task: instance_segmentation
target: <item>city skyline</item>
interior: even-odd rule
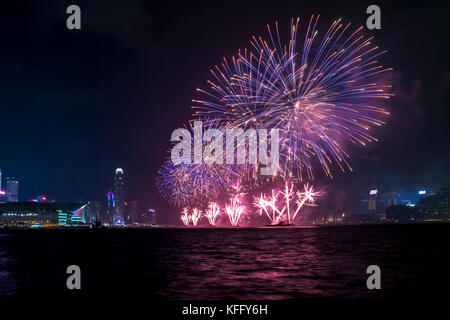
[[[401,217],[417,205],[421,206],[415,214],[409,215],[413,218],[402,221],[409,223],[414,222],[414,217],[427,221],[427,215],[422,217],[420,212],[427,212],[431,210],[435,213],[444,214],[440,219],[445,217],[449,204],[444,204],[440,213],[434,209],[443,204],[432,204],[432,199],[436,194],[445,193],[444,200],[448,202],[448,194],[449,186],[443,186],[435,190],[431,189],[426,190],[422,188],[410,193],[400,193],[394,189],[383,186],[377,185],[375,189],[366,189],[364,196],[354,200],[352,206],[346,206],[336,201],[334,196],[324,198],[320,203],[319,209],[315,211],[308,211],[296,223],[353,223],[357,222],[364,223],[398,222],[395,217]],[[103,198],[86,201],[79,200],[60,201],[44,193],[25,200],[18,198],[18,181],[7,178],[8,184],[5,191],[0,189],[0,203],[12,203],[16,202],[33,203],[52,203],[58,205],[71,202],[72,206],[78,204],[87,210],[77,212],[84,223],[95,224],[99,223],[116,226],[147,224],[150,220],[155,225],[157,211],[161,213],[157,207],[147,209],[137,200],[127,193],[125,170],[121,168],[116,168],[111,175],[111,181],[112,188],[107,188]],[[164,211],[161,219],[157,218],[163,225],[180,225],[180,221],[169,219],[164,219]],[[20,204],[14,209],[19,215],[27,212],[20,208],[29,208]],[[263,222],[260,218],[246,226],[257,226]],[[244,200],[248,205],[250,200],[256,193],[249,193]],[[258,206],[254,206],[247,214],[253,215],[257,212]],[[179,209],[173,208],[174,213],[168,218],[173,218]],[[60,223],[66,224],[65,215],[62,221],[59,217]],[[201,226],[207,225],[204,218]],[[398,206],[405,206],[405,209],[395,208]],[[10,182],[16,183],[12,189]],[[0,168],[0,185],[2,180]],[[322,190],[319,194],[327,193]],[[217,210],[221,210],[219,205]]]

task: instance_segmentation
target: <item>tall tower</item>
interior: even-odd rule
[[[6,190],[7,201],[10,202],[18,202],[18,194],[19,182],[13,178],[10,178],[10,177],[6,179]]]
[[[124,172],[122,168],[117,168],[115,172],[114,181],[114,199],[115,215],[114,222],[117,224],[123,224],[125,215],[124,209],[125,201],[125,189]]]
[[[0,168],[0,193],[2,190],[2,173]]]

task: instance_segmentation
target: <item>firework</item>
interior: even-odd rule
[[[240,218],[244,211],[245,207],[241,205],[241,202],[239,196],[235,195],[234,194],[231,198],[230,203],[225,206],[226,212],[230,221],[231,225],[234,227],[238,226],[238,225]]]
[[[218,164],[202,154],[202,148],[207,147],[208,143],[203,141],[201,135],[199,139],[200,145],[196,145],[195,139],[190,141],[190,149],[195,152],[199,149],[202,157],[200,163],[196,163],[192,158],[190,164],[180,163],[175,165],[170,156],[160,169],[156,182],[159,191],[163,198],[173,205],[180,207],[188,206],[192,207],[200,204],[205,206],[210,200],[215,201],[222,197],[227,198],[232,187],[229,181],[238,181],[243,167],[238,165]],[[217,123],[207,120],[205,130],[214,127]],[[190,129],[195,132],[192,121]],[[185,131],[187,137],[190,131]],[[187,156],[192,157],[192,153]],[[225,128],[220,131],[224,132]]]
[[[321,38],[317,29],[318,17],[312,16],[304,33],[304,43],[297,49],[297,39],[299,35],[299,20],[291,22],[290,41],[285,45],[281,39],[277,22],[273,31],[268,25],[268,39],[252,37],[252,49],[240,51],[229,63],[225,58],[221,65],[211,70],[210,90],[196,89],[205,97],[201,100],[194,100],[195,116],[212,118],[230,127],[280,129],[280,174],[284,179],[304,178],[313,179],[313,159],[317,159],[327,176],[332,177],[332,168],[334,163],[342,170],[351,169],[347,160],[349,156],[344,150],[343,145],[345,141],[362,144],[377,140],[368,131],[374,125],[384,124],[381,118],[389,113],[385,109],[374,104],[379,99],[390,98],[390,86],[376,81],[376,75],[392,69],[382,67],[376,59],[385,52],[372,45],[372,37],[362,36],[362,27],[352,30],[349,24],[343,25],[340,20],[334,21]],[[250,166],[247,175],[254,179],[261,179]]]
[[[272,225],[275,225],[283,221],[290,225],[293,222],[300,211],[305,205],[314,205],[316,197],[320,195],[320,192],[315,192],[312,186],[310,187],[308,184],[304,185],[304,191],[302,192],[298,191],[294,192],[293,183],[286,182],[285,187],[283,191],[278,191],[272,190],[272,195],[270,198],[263,194],[255,198],[254,206],[258,208],[257,212],[261,215],[264,212],[270,220]],[[295,198],[296,207],[292,215],[291,206],[291,201]],[[282,195],[283,201],[278,200],[280,195]],[[280,211],[279,207],[283,207]]]
[[[302,207],[306,204],[310,205],[314,205],[315,199],[315,198],[321,194],[320,192],[314,192],[313,186],[309,187],[307,183],[304,187],[305,192],[301,192],[297,191],[297,201],[296,199],[297,208],[294,214],[291,219],[293,221]]]
[[[194,208],[192,211],[191,219],[193,223],[194,226],[197,226],[198,222],[202,215],[202,211],[197,208]]]
[[[280,212],[278,209],[276,204],[278,199],[279,193],[274,190],[272,190],[272,196],[269,198],[264,195],[265,194],[261,194],[259,198],[255,196],[255,200],[254,204],[258,209],[257,213],[260,215],[264,212],[270,220],[272,224],[276,224],[280,216],[282,216],[284,212],[283,208]]]
[[[191,219],[191,215],[190,217],[189,212],[187,208],[184,208],[181,215],[181,219],[184,225],[187,226],[189,225]]]
[[[159,171],[156,184],[161,195],[170,203],[176,206],[192,206],[200,203],[206,203],[210,200],[217,200],[222,196],[227,195],[231,187],[228,181],[235,174],[233,167],[225,164],[207,164],[203,162],[200,164],[182,164],[174,165],[170,158]]]
[[[209,204],[207,209],[206,210],[206,214],[205,214],[211,226],[215,226],[217,221],[217,219],[220,214],[220,208],[218,204],[214,202],[213,202]]]

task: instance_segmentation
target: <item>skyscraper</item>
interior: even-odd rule
[[[108,223],[113,223],[114,221],[115,207],[115,203],[114,192],[110,190],[107,194],[107,199],[106,216],[103,217],[102,221]]]
[[[131,201],[129,202],[128,211],[128,217],[127,222],[131,222],[134,223],[139,221],[140,206],[138,201]]]
[[[116,207],[124,204],[125,200],[125,191],[124,172],[122,168],[117,168],[115,172],[114,181],[114,191]]]
[[[399,194],[395,192],[390,192],[383,195],[384,199],[384,206],[385,208],[393,206],[400,204],[399,203],[400,194]]]
[[[18,202],[18,194],[19,182],[15,179],[11,177],[8,177],[6,180],[6,190],[7,201],[10,202]]]
[[[376,213],[377,207],[377,198],[378,190],[376,189],[372,189],[374,190],[370,190],[368,202],[368,207],[369,213]]]
[[[2,173],[0,168],[0,193],[2,190]]]
[[[115,211],[114,222],[116,224],[123,224],[125,219],[124,205],[125,203],[125,189],[124,172],[122,168],[117,168],[115,172],[114,181],[114,207]]]

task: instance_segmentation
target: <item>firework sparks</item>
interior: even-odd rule
[[[215,200],[223,195],[227,195],[231,187],[228,182],[230,175],[234,174],[234,169],[232,166],[223,164],[207,164],[203,162],[200,164],[182,164],[174,165],[170,158],[159,171],[159,175],[157,179],[157,184],[160,194],[170,203],[178,207],[189,206],[194,206],[200,203],[207,203],[208,200]]]
[[[202,211],[197,208],[194,208],[192,211],[191,219],[193,223],[194,226],[198,226],[197,225],[202,215]]]
[[[283,208],[280,212],[278,209],[276,204],[278,199],[279,193],[274,190],[272,190],[272,196],[269,198],[267,197],[263,194],[260,195],[260,197],[256,197],[255,200],[254,204],[258,209],[257,213],[262,216],[262,212],[264,212],[271,222],[271,224],[276,224],[279,219],[280,216],[282,216],[285,209]]]
[[[292,215],[292,220],[294,220],[298,213],[305,204],[310,205],[314,205],[315,201],[315,198],[320,195],[320,192],[315,192],[312,186],[310,188],[307,183],[304,187],[304,192],[301,192],[297,191],[297,201],[296,199],[297,208],[293,216]]]
[[[234,195],[231,199],[229,204],[225,205],[226,212],[230,221],[231,225],[235,227],[238,226],[240,218],[244,211],[245,207],[241,205],[239,197],[240,196]]]
[[[255,197],[254,206],[258,208],[257,214],[258,213],[260,216],[264,212],[271,221],[273,221],[273,217],[269,212],[270,208],[271,208],[269,200],[261,193],[260,197]]]
[[[297,40],[299,32],[299,20],[291,23],[289,45],[284,45],[280,37],[277,23],[274,31],[268,26],[269,40],[253,37],[251,43],[253,49],[240,51],[229,63],[225,58],[222,64],[211,71],[210,91],[197,89],[206,99],[194,101],[195,116],[212,117],[230,127],[241,127],[276,128],[280,129],[280,173],[285,178],[313,179],[313,159],[317,159],[327,176],[332,177],[332,165],[336,164],[341,170],[351,169],[347,159],[348,155],[343,148],[344,140],[364,145],[377,139],[368,133],[371,126],[385,124],[380,118],[389,114],[384,108],[374,105],[377,100],[391,97],[390,86],[376,81],[375,76],[393,68],[385,68],[378,64],[377,58],[385,52],[372,45],[372,37],[362,36],[362,27],[352,31],[349,24],[342,24],[340,20],[334,21],[321,39],[317,28],[318,16],[312,16],[306,29],[304,44],[297,50]],[[248,174],[255,179],[260,179],[256,174]]]
[[[181,219],[184,225],[187,226],[189,225],[191,218],[191,216],[189,214],[189,210],[186,208],[185,207],[182,211],[181,215]]]
[[[218,204],[214,202],[213,202],[209,204],[205,214],[211,226],[216,226],[218,216],[220,215],[220,208]]]
[[[320,193],[314,191],[313,187],[306,184],[303,192],[298,191],[294,192],[293,183],[286,182],[285,187],[283,191],[278,191],[272,190],[272,197],[267,197],[263,194],[255,198],[254,206],[258,208],[257,212],[261,215],[264,212],[270,220],[272,225],[275,225],[283,221],[290,225],[295,219],[302,208],[306,205],[314,205],[316,197],[320,195]],[[294,198],[297,206],[293,214],[291,214],[291,202]],[[284,201],[279,200],[279,195],[283,195]],[[280,211],[279,207],[283,207]]]
[[[156,184],[162,197],[174,206],[183,207],[185,206],[194,207],[198,205],[205,205],[210,201],[216,201],[222,196],[227,197],[232,187],[229,182],[238,180],[243,168],[242,166],[226,164],[220,164],[207,157],[203,157],[201,163],[194,163],[194,160],[189,164],[182,163],[174,164],[171,157],[169,157],[159,171],[159,174],[156,180]],[[201,149],[201,147],[207,147],[208,143],[201,138],[200,141],[200,147],[195,145],[195,141],[192,140],[191,150]],[[207,120],[205,130],[216,126],[217,122]],[[190,128],[195,133],[192,122]]]
[[[347,142],[364,145],[377,140],[369,131],[372,127],[384,125],[384,117],[389,114],[379,101],[392,97],[391,88],[379,75],[392,69],[381,66],[378,60],[385,52],[372,44],[372,37],[363,36],[363,27],[354,29],[340,20],[335,21],[319,37],[318,16],[312,16],[304,29],[299,30],[299,20],[291,22],[288,44],[282,41],[277,22],[274,29],[268,26],[268,38],[252,37],[250,49],[241,50],[230,60],[225,60],[211,71],[212,77],[208,82],[210,89],[196,89],[202,97],[194,101],[195,119],[200,119],[210,128],[216,127],[222,134],[229,129],[248,133],[250,129],[279,129],[279,163],[277,176],[264,177],[258,174],[260,163],[254,164],[249,161],[237,167],[229,164],[218,164],[208,161],[197,164],[184,164],[175,166],[171,163],[166,163],[161,170],[157,183],[160,194],[173,205],[203,208],[209,203],[205,215],[211,225],[215,225],[221,208],[216,204],[229,198],[224,210],[233,226],[237,226],[245,209],[241,204],[243,185],[247,191],[269,181],[276,182],[285,181],[284,189],[278,191],[272,190],[271,196],[262,195],[253,199],[259,215],[265,214],[273,224],[293,222],[305,206],[313,206],[319,193],[306,183],[303,191],[294,191],[293,181],[313,180],[316,166],[321,167],[325,175],[332,178],[334,169],[352,170],[345,149]],[[230,144],[240,156],[247,152],[246,141]],[[189,218],[196,226],[202,212],[196,208]],[[248,154],[255,157],[256,151],[250,148],[250,138],[248,137]],[[197,147],[205,147],[201,141]],[[304,41],[296,41],[304,36]]]

